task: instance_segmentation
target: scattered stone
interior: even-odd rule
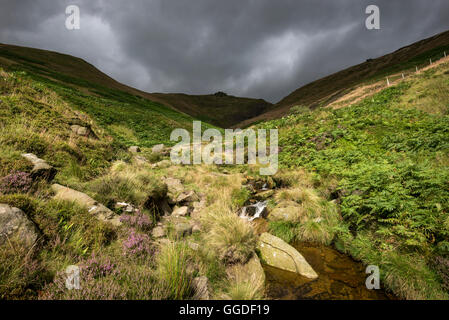
[[[198,251],[199,249],[199,244],[192,242],[188,242],[188,246],[194,251]]]
[[[115,206],[116,209],[120,209],[124,212],[128,213],[132,213],[136,212],[136,209],[130,204],[123,202],[117,202]]]
[[[160,226],[155,226],[157,227],[153,228],[152,233],[153,238],[157,238],[156,239],[165,237],[166,235],[165,229],[164,228]]]
[[[287,206],[289,207],[284,207],[280,208],[278,207],[272,210],[268,216],[268,220],[271,221],[284,221],[295,222],[299,222],[301,216],[302,208],[298,206]]]
[[[208,300],[210,299],[209,288],[209,282],[207,277],[203,276],[201,277],[197,277],[193,279],[192,283],[193,289],[194,287],[195,293],[193,299],[196,300]]]
[[[255,195],[254,194],[254,199],[261,201],[264,201],[273,196],[274,192],[274,190],[268,190],[260,192]]]
[[[316,218],[313,220],[315,223],[319,223],[323,221],[324,220],[320,217]]]
[[[202,210],[206,207],[206,201],[205,197],[202,197],[201,201],[199,201],[193,202],[192,207],[193,205],[193,210],[191,213],[191,217],[196,218],[200,218]]]
[[[229,278],[235,278],[237,277],[240,281],[244,282],[248,282],[257,283],[257,287],[264,287],[265,282],[266,278],[264,270],[257,255],[254,253],[250,260],[244,265],[240,264],[234,265],[227,268],[226,272]]]
[[[169,203],[173,204],[177,203],[177,199],[180,193],[184,192],[184,187],[181,182],[181,180],[173,178],[167,178],[163,181],[166,183],[168,190],[167,194],[169,201]]]
[[[184,192],[179,195],[176,200],[177,203],[190,202],[192,202],[199,201],[199,197],[196,195],[194,191],[190,191],[188,192]]]
[[[141,149],[137,146],[132,146],[128,148],[128,151],[132,153],[140,153],[141,151]]]
[[[52,189],[56,194],[53,198],[60,200],[72,201],[83,207],[87,208],[89,212],[93,215],[97,216],[98,219],[102,221],[108,222],[116,226],[121,225],[119,218],[115,213],[103,205],[99,203],[87,195],[81,192],[62,186],[58,184],[53,184]]]
[[[153,168],[158,168],[162,169],[170,167],[172,164],[170,160],[163,160],[161,161],[160,161],[152,165]]]
[[[36,227],[33,222],[29,219],[23,211],[17,208],[10,206],[6,204],[0,204],[0,246],[9,240],[17,240],[24,244],[25,247],[30,248],[36,241],[38,239],[39,233]]]
[[[152,147],[152,152],[155,153],[162,153],[165,147],[165,145],[163,144],[159,144]]]
[[[134,156],[134,161],[135,161],[137,165],[142,165],[148,163],[147,159],[146,158],[142,156],[136,156],[138,155]]]
[[[197,233],[201,232],[201,225],[199,223],[195,223],[192,228],[192,233]]]
[[[192,234],[192,226],[188,223],[178,223],[180,224],[176,224],[174,229],[175,229],[176,236],[177,238],[181,238],[189,235]]]
[[[184,217],[189,215],[189,207],[185,206],[181,207],[175,207],[175,208],[172,213],[173,216],[180,216]]]
[[[34,179],[42,178],[48,181],[49,181],[53,180],[57,172],[57,170],[46,162],[45,160],[39,158],[35,155],[31,153],[26,153],[28,154],[22,154],[22,156],[32,163],[34,166],[31,172],[31,177]]]
[[[258,248],[263,262],[268,265],[276,268],[296,273],[310,279],[315,279],[319,277],[302,255],[294,248],[285,242],[283,240],[268,233],[263,233],[260,237]]]
[[[93,138],[98,139],[98,138],[95,134],[91,129],[91,128],[74,124],[75,125],[71,125],[71,128],[72,132],[80,136]]]

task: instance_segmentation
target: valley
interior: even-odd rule
[[[301,88],[274,105],[261,100],[232,97],[222,93],[201,96],[147,93],[120,84],[81,59],[42,50],[0,44],[0,222],[0,295],[0,299],[163,299],[230,299],[234,300],[283,299],[401,299],[448,300],[449,294],[449,59],[443,55],[449,41],[447,32],[330,76]],[[174,129],[192,130],[195,120],[202,120],[202,130],[241,126],[253,129],[277,129],[279,133],[279,170],[272,176],[260,175],[261,164],[184,165],[171,163],[170,154],[174,143],[169,136]],[[368,290],[365,286],[367,265],[379,266],[381,290]],[[80,290],[67,290],[65,270],[69,266],[80,267]]]

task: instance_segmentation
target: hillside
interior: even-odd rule
[[[239,123],[236,127],[245,127],[253,123],[265,120],[278,118],[288,114],[293,106],[305,106],[311,109],[330,104],[342,96],[356,89],[360,86],[370,84],[379,80],[385,81],[385,76],[391,76],[394,78],[400,77],[402,72],[407,73],[414,72],[416,67],[421,68],[428,65],[431,59],[435,61],[441,58],[446,50],[449,55],[449,31],[448,31],[399,49],[397,51],[375,59],[369,59],[365,62],[328,76],[301,87],[277,103],[267,112],[248,120]]]
[[[201,120],[223,128],[230,128],[235,124],[263,113],[270,109],[274,105],[262,99],[254,99],[231,96],[221,92],[211,95],[197,95],[175,94],[171,94],[153,93],[152,96],[160,102],[173,107],[196,118]]]
[[[303,168],[313,174],[314,186],[325,198],[338,203],[343,225],[336,227],[327,222],[321,224],[292,220],[271,223],[270,228],[273,233],[288,241],[295,241],[306,238],[318,240],[326,236],[332,237],[335,247],[368,265],[379,265],[383,283],[398,296],[405,299],[447,299],[449,287],[448,275],[449,269],[449,165],[449,59],[445,58],[427,70],[414,74],[355,103],[337,108],[318,107],[312,110],[296,108],[292,114],[281,119],[260,123],[257,128],[279,128],[279,144],[282,150],[279,155],[281,168]]]
[[[27,71],[54,81],[58,81],[84,92],[90,92],[96,94],[99,87],[111,90],[116,90],[147,99],[158,104],[163,105],[214,125],[224,128],[260,114],[268,110],[273,105],[261,99],[242,98],[220,94],[210,95],[197,95],[150,93],[144,92],[120,83],[103,73],[92,65],[79,58],[55,52],[31,48],[0,44],[0,66]]]

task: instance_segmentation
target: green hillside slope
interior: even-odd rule
[[[438,66],[411,77],[352,106],[337,109],[319,108],[311,112],[307,108],[299,109],[290,116],[260,124],[260,128],[279,128],[280,165],[289,168],[305,168],[314,175],[315,185],[322,195],[339,204],[343,224],[329,229],[318,224],[311,225],[309,231],[316,233],[329,232],[335,236],[333,242],[337,248],[368,264],[379,265],[383,283],[400,297],[408,299],[447,299],[449,286],[447,275],[449,263],[449,106],[449,63],[447,61]],[[273,231],[284,237],[302,239],[301,223],[280,222],[270,225]]]

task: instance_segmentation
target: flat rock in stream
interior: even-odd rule
[[[121,223],[118,215],[106,207],[90,197],[86,194],[57,184],[53,184],[52,189],[55,193],[54,199],[69,201],[74,202],[80,206],[88,209],[89,213],[96,216],[99,220],[110,223],[116,226],[121,225]]]
[[[260,237],[258,247],[263,263],[276,268],[296,273],[310,279],[315,279],[319,276],[317,274],[301,254],[294,248],[285,242],[283,240],[268,233],[263,233]]]

